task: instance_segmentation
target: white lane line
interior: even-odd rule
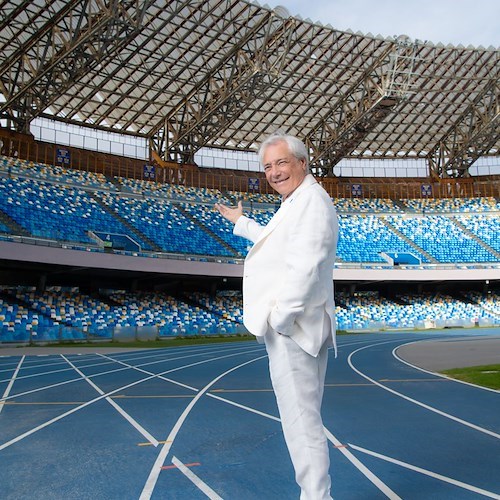
[[[208,393],[207,396],[244,410],[258,415],[275,421],[277,422],[281,422],[279,418],[261,411],[232,401],[224,398],[213,393]]]
[[[105,396],[106,401],[121,415],[141,434],[156,448],[159,444],[158,440],[155,438],[129,414],[110,397]],[[100,388],[82,372],[69,360],[61,353],[61,357],[92,387],[101,395],[105,395],[104,391]]]
[[[220,496],[205,483],[195,474],[178,459],[173,455],[172,462],[173,464],[210,499],[213,500],[224,500]]]
[[[500,390],[498,390],[487,387],[477,385],[464,381],[453,378],[440,373],[427,370],[412,364],[408,362],[403,359],[397,354],[397,350],[402,347],[418,343],[427,342],[431,342],[428,340],[423,341],[415,341],[400,345],[395,348],[392,353],[395,358],[399,361],[416,370],[439,377],[455,382],[467,385],[476,388],[495,393],[500,393]]]
[[[328,438],[351,463],[391,500],[400,500],[400,497],[394,492],[374,474],[351,453],[341,446],[340,441],[329,431],[325,427],[325,432]],[[141,495],[140,500],[146,500],[150,498],[152,494],[158,478],[161,468],[173,443],[177,430],[173,436],[169,435],[155,463]],[[212,393],[207,393],[208,396],[239,408],[256,414],[275,421],[280,422],[279,418],[274,416],[229,400]],[[206,391],[215,381],[206,386],[202,391]],[[202,396],[201,391],[197,394],[196,399],[198,399]],[[191,403],[191,408],[197,402],[193,400]],[[263,356],[256,359],[262,359],[267,356]],[[217,378],[220,378],[226,374],[224,374]],[[240,368],[236,366],[234,369]],[[176,383],[172,379],[171,382]],[[345,344],[346,346],[352,344]]]
[[[401,500],[401,498],[392,490],[369,469],[361,462],[346,448],[342,444],[329,430],[325,428],[325,432],[327,437],[348,460],[370,481],[391,500]]]
[[[145,500],[150,499],[154,489],[163,465],[177,435],[185,420],[193,408],[199,400],[206,392],[209,388],[226,375],[242,367],[267,357],[267,354],[248,361],[247,361],[228,370],[218,376],[208,383],[204,388],[200,390],[187,406],[175,424],[165,441],[166,441],[159,453],[155,462],[151,470],[142,492],[140,496],[140,500]]]
[[[31,429],[0,445],[0,451],[1,451],[52,424],[88,406],[116,393],[143,383],[166,374],[178,371],[211,362],[239,355],[245,354],[249,351],[245,351],[238,353],[234,353],[227,355],[195,362],[161,372],[129,384],[118,388],[94,399],[80,405],[58,416]]]
[[[380,343],[378,343],[359,348],[351,353],[348,358],[348,363],[353,370],[361,376],[381,388],[395,395],[412,403],[444,417],[452,420],[458,423],[471,428],[475,430],[491,436],[497,439],[500,439],[500,435],[488,429],[476,425],[445,412],[407,396],[386,386],[371,378],[353,366],[352,359],[353,355],[365,349],[380,345]]]
[[[103,354],[99,354],[99,356],[109,359],[117,363],[125,366],[132,369],[148,375],[155,375],[155,373],[143,369],[137,366],[131,365],[122,361],[112,358]],[[186,388],[195,392],[198,392],[198,389],[188,385],[181,383],[169,378],[162,376],[158,376],[157,378],[164,381]]]
[[[27,391],[5,398],[5,400],[17,398],[29,394],[53,388],[62,385],[75,382],[82,380],[82,378],[71,379],[71,380],[45,386]],[[170,358],[164,358],[160,360],[140,364],[136,366],[147,366],[162,363],[169,361],[178,360],[206,355],[205,352],[201,354],[192,354]],[[98,377],[123,371],[129,368],[137,368],[133,365],[122,363],[125,367],[97,373],[88,377],[91,379]],[[18,380],[34,377],[38,377],[59,372],[66,372],[71,370],[71,368],[65,368],[60,370],[34,374],[28,376],[18,377]],[[104,365],[101,363],[93,363],[93,364],[81,366],[83,368],[87,368]],[[222,349],[213,350],[212,353],[227,352],[228,350],[221,348]],[[114,363],[119,362],[114,358],[107,357]],[[131,358],[133,360],[144,358],[144,355],[139,358]],[[153,372],[144,372],[153,375]],[[99,356],[104,357],[100,353]],[[108,365],[112,363],[104,363]],[[183,351],[184,354],[187,351]],[[239,351],[242,353],[245,351]]]
[[[155,361],[150,361],[137,365],[140,366],[147,366],[162,363],[169,361],[180,360],[188,358],[206,356],[208,352],[203,352],[197,353],[195,350],[193,354],[183,349],[182,355],[174,357],[164,357]],[[34,378],[34,377],[38,378],[56,373],[71,371],[71,368],[61,368],[63,369],[53,370],[45,372],[38,372],[34,374],[21,377],[18,379]],[[108,365],[113,363],[101,363],[94,363],[81,365],[81,368],[100,367],[104,365]],[[224,352],[230,352],[237,349],[235,348],[226,349],[220,348],[216,350],[212,350],[209,354]],[[153,356],[137,356],[130,359],[134,361],[146,358],[150,360]],[[92,378],[104,374],[113,373],[114,370],[110,370],[106,372],[102,372],[91,376]],[[31,368],[43,367],[47,365],[38,365],[34,366],[29,367]],[[116,358],[108,358],[114,362]],[[61,362],[51,364],[64,364]],[[0,380],[0,382],[4,382],[6,380]],[[158,357],[158,354],[154,357]],[[123,370],[120,369],[116,371]]]
[[[14,372],[14,373],[9,382],[0,401],[0,413],[1,413],[5,404],[5,398],[7,398],[12,388],[17,376],[25,358],[24,354],[20,360]]]
[[[268,414],[247,406],[234,402],[219,396],[213,393],[207,393],[207,396],[213,398],[230,405],[237,407],[246,411],[254,413],[260,416],[274,420],[280,422],[279,418]],[[194,392],[199,392],[199,389],[166,377],[160,376],[159,379],[163,380],[178,386],[185,388]],[[136,370],[146,374],[153,374],[153,373],[131,365],[127,365]],[[126,363],[116,360],[118,363],[126,365]],[[105,354],[99,354],[103,357],[107,357]],[[108,359],[114,359],[113,357]]]
[[[401,498],[394,492],[353,455],[353,454],[341,445],[343,444],[324,426],[325,433],[329,441],[369,480],[390,499],[396,500]],[[226,403],[275,421],[280,422],[279,418],[274,416],[226,399],[212,393],[206,395]]]
[[[366,449],[349,443],[349,447],[361,452],[408,469],[459,487],[490,498],[500,500],[500,495],[468,484],[448,477],[404,462]]]

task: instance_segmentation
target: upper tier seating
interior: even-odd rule
[[[5,171],[12,176],[26,177],[38,180],[43,180],[55,182],[59,184],[67,184],[96,189],[105,189],[114,190],[117,188],[102,174],[64,168],[65,167],[44,164],[32,162],[10,157],[0,156],[0,167]]]
[[[498,214],[494,215],[485,215],[454,216],[456,217],[453,217],[466,227],[471,232],[498,252],[500,252],[500,218]]]
[[[147,180],[131,179],[120,177],[115,177],[115,182],[120,187],[120,191],[148,196],[167,198],[171,200],[183,200],[208,203],[215,203],[221,200],[222,196],[221,191],[214,189],[189,187],[172,184],[164,184]]]
[[[0,179],[0,209],[6,213],[18,224],[27,230],[33,237],[71,242],[94,243],[93,239],[88,235],[88,230],[127,234],[128,230],[118,219],[107,213],[89,193],[81,189],[52,184],[44,181],[36,181],[25,178]],[[143,247],[147,248],[145,241],[140,241]],[[131,234],[132,238],[137,239],[135,235]]]
[[[173,203],[166,200],[150,198],[142,199],[120,197],[110,193],[100,195],[103,202],[117,214],[125,219],[132,225],[162,248],[164,252],[184,254],[222,256],[234,256],[235,252],[223,247],[208,231],[185,216]]]
[[[486,249],[454,223],[452,218],[439,215],[430,215],[423,217],[406,217],[386,216],[387,220],[410,240],[434,257],[437,261],[445,263],[461,262],[465,263],[484,262],[495,262],[499,259]]]
[[[411,253],[424,262],[428,262],[428,259],[386,226],[380,217],[372,215],[351,215],[339,214],[339,238],[337,250],[338,259],[344,262],[368,262],[379,263],[386,262],[380,255],[380,253],[390,251],[402,253]]]
[[[251,243],[233,235],[232,226],[214,210],[213,204],[218,201],[233,203],[245,198],[245,212],[263,224],[268,222],[278,207],[278,195],[258,195],[254,193],[222,192],[215,189],[200,189],[140,180],[117,178],[111,183],[102,175],[0,157],[0,209],[35,238],[80,243],[96,251],[100,248],[88,234],[89,230],[126,235],[136,241],[144,252],[150,251],[194,255],[203,260],[206,256],[232,258],[244,257]],[[339,211],[339,226],[338,262],[386,264],[381,252],[411,253],[423,263],[449,263],[466,264],[499,262],[500,242],[499,203],[493,198],[425,200],[350,199],[336,199],[332,201]],[[10,232],[8,219],[0,213],[0,232],[4,240]]]
[[[470,199],[459,198],[435,199],[430,198],[426,199],[416,199],[400,200],[402,204],[406,206],[413,211],[423,213],[443,213],[466,212],[475,212],[496,211],[500,210],[500,204],[493,198],[468,198]]]
[[[345,199],[333,198],[333,203],[339,213],[402,213],[403,210],[393,201],[388,199],[363,199],[361,198]]]

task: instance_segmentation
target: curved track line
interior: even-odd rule
[[[328,439],[358,470],[391,500],[398,500],[401,498],[373,473],[348,450],[342,447],[338,447],[342,443],[325,427],[325,433]],[[247,406],[237,403],[212,393],[208,393],[207,396],[244,410],[275,421],[280,422],[279,418],[274,416]],[[366,342],[355,342],[351,343],[347,343],[342,346],[339,345],[339,348]]]
[[[209,359],[196,362],[171,369],[159,373],[134,382],[118,388],[103,395],[95,398],[72,409],[25,432],[6,442],[0,446],[0,451],[14,444],[48,426],[88,406],[116,393],[166,374],[178,371],[195,366],[238,355],[245,354],[247,351],[240,353],[233,353],[229,355]]]
[[[370,481],[391,500],[401,500],[401,498],[383,482],[361,462],[348,450],[342,446],[342,443],[325,428],[325,432],[327,437],[348,460]]]
[[[464,381],[453,378],[440,373],[431,371],[420,367],[413,364],[401,358],[396,352],[399,348],[418,343],[429,342],[429,340],[420,340],[407,343],[396,347],[392,352],[394,358],[412,368],[420,371],[426,373],[449,380],[455,382],[463,384],[476,388],[497,393],[499,393],[500,391],[490,388],[474,384]]]
[[[5,401],[37,392],[74,382],[81,381],[82,377],[77,378],[41,387],[20,393],[4,398],[0,398],[0,402]],[[200,354],[190,354],[186,356],[180,356],[139,364],[137,367],[153,365],[169,361],[175,361],[193,357],[198,357],[206,354],[205,352]],[[117,368],[87,376],[91,379],[106,375],[117,373],[132,368],[136,368],[135,366],[123,363],[126,367],[122,368]],[[27,378],[39,377],[63,371],[71,371],[70,367],[65,369],[39,373],[27,376],[18,377],[17,380],[23,380]],[[102,364],[94,363],[93,364],[81,366],[82,369],[98,366],[102,366]],[[211,352],[226,352],[228,351],[222,348]],[[119,361],[114,358],[108,358],[115,363]],[[144,358],[142,357],[132,359],[134,360]],[[96,353],[97,355],[102,356],[101,354]],[[148,372],[146,373],[153,374],[152,372]]]
[[[200,390],[187,406],[174,425],[156,459],[142,492],[140,496],[140,500],[149,500],[152,494],[163,465],[176,437],[185,420],[193,408],[199,400],[206,392],[209,388],[226,375],[242,367],[267,357],[267,354],[248,361],[247,361],[224,372],[211,381]]]
[[[391,342],[383,342],[366,346],[353,351],[348,358],[348,364],[354,371],[367,380],[368,380],[379,387],[399,397],[419,406],[465,426],[466,426],[483,433],[491,436],[497,439],[500,439],[500,435],[492,431],[476,425],[445,412],[407,396],[378,382],[366,375],[353,366],[352,359],[353,355],[365,349],[387,343]]]
[[[482,495],[493,499],[500,500],[500,495],[468,484],[448,477],[404,462],[355,445],[349,443],[349,447],[366,454],[411,470],[459,487]]]

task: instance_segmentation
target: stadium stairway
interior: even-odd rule
[[[122,191],[123,187],[122,183],[120,182],[119,178],[111,176],[106,176],[107,181],[111,183],[114,187],[115,186],[117,192],[118,192]]]
[[[16,235],[29,237],[32,236],[31,233],[22,226],[15,221],[12,217],[0,209],[0,222],[4,224],[10,230],[12,234]]]
[[[396,235],[407,243],[413,248],[420,254],[425,256],[429,261],[429,262],[437,264],[438,260],[433,257],[433,256],[417,245],[410,239],[399,230],[395,227],[383,217],[380,217],[380,221],[392,232],[396,234]]]
[[[400,208],[402,212],[408,212],[410,211],[408,206],[401,200],[393,200],[394,205],[395,205]]]
[[[231,253],[233,257],[237,258],[241,258],[241,256],[236,249],[227,243],[221,238],[216,234],[208,229],[205,225],[203,225],[187,211],[182,208],[179,203],[174,202],[173,204],[180,213],[185,217],[191,221],[198,227],[203,231],[208,234],[217,241],[220,245]]]
[[[462,231],[475,241],[486,250],[492,254],[500,261],[500,253],[493,248],[471,231],[460,221],[455,217],[452,218],[454,224],[458,226]]]
[[[118,220],[134,235],[141,240],[147,243],[153,251],[160,252],[164,250],[146,235],[140,231],[131,224],[123,217],[111,208],[105,204],[99,196],[94,193],[89,192],[89,196],[93,198],[99,205],[102,209],[111,215]]]

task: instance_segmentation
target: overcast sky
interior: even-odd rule
[[[469,46],[468,45],[500,48],[500,0],[265,0],[259,4],[267,3],[270,7],[285,6],[291,15],[310,19],[314,22],[320,21],[324,24],[331,24],[335,29],[344,30],[350,29],[355,32],[379,34],[385,37],[404,34],[416,39],[438,43]]]

